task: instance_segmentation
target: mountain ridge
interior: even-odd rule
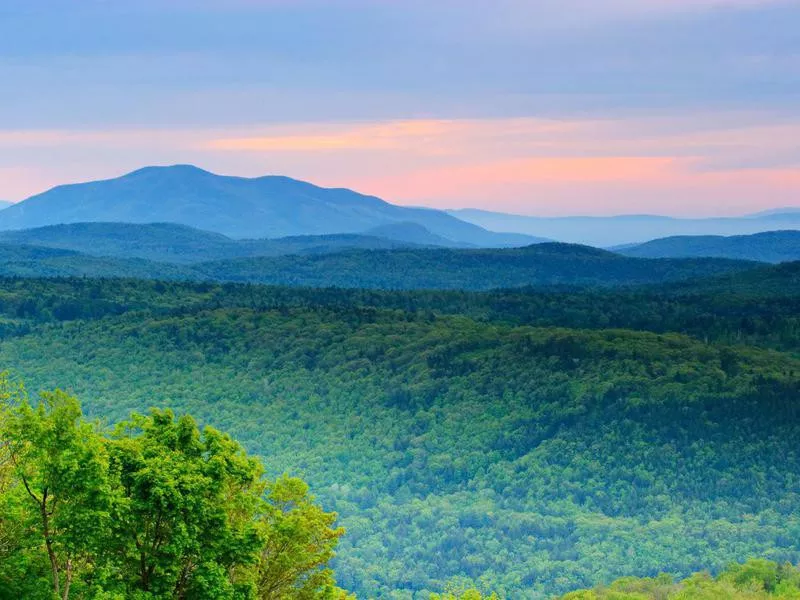
[[[0,243],[28,245],[72,250],[92,256],[122,258],[137,258],[169,263],[187,264],[232,258],[294,254],[337,252],[349,248],[378,249],[390,249],[402,247],[418,247],[424,245],[411,242],[361,234],[338,234],[307,236],[296,236],[272,239],[234,239],[219,233],[211,232],[173,223],[120,223],[90,222],[46,226],[32,229],[0,231]]]
[[[756,260],[772,263],[776,263],[800,260],[800,231],[792,230],[779,230],[748,235],[726,236],[675,236],[653,240],[642,244],[614,250],[622,255],[648,258],[709,257]]]
[[[191,165],[146,166],[116,178],[57,186],[0,211],[0,230],[16,230],[51,225],[83,222],[176,223],[237,238],[275,238],[300,235],[320,235],[344,233],[361,233],[375,227],[410,221],[420,224],[434,234],[455,242],[490,247],[523,246],[538,240],[524,234],[491,232],[438,210],[404,207],[391,204],[379,198],[343,188],[326,188],[284,176],[272,175],[250,178],[216,174]]]
[[[311,251],[273,256],[250,256],[183,264],[149,260],[145,258],[101,256],[62,249],[0,243],[0,275],[27,277],[131,277],[166,280],[220,281],[306,287],[325,287],[379,289],[451,289],[484,290],[503,288],[569,286],[598,287],[621,287],[680,281],[752,270],[761,264],[749,261],[709,258],[654,259],[628,257],[592,247],[559,243],[535,244],[524,248],[501,249],[422,248],[405,246],[386,249],[346,249],[336,252]]]
[[[776,230],[800,229],[800,212],[787,211],[783,209],[767,214],[736,217],[684,218],[657,215],[640,215],[543,217],[519,215],[476,209],[458,209],[447,211],[453,216],[491,230],[511,231],[528,235],[547,237],[561,241],[603,247],[613,247],[631,244],[639,244],[657,239],[679,235],[746,235]]]

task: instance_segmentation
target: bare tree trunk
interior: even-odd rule
[[[51,566],[54,590],[56,597],[61,597],[60,588],[58,561],[53,547],[49,523],[49,516],[47,512],[47,488],[43,492],[42,499],[39,505],[42,518],[43,532],[47,551]]]
[[[68,600],[70,591],[71,584],[73,576],[73,567],[72,560],[68,559],[66,564],[65,585],[64,591],[62,596],[62,600]]]

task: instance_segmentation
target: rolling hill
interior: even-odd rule
[[[793,261],[736,272],[732,272],[713,277],[673,283],[664,290],[672,294],[696,294],[700,293],[711,294],[734,294],[750,298],[777,295],[800,297],[800,261]],[[800,307],[797,307],[797,314],[800,314]]]
[[[286,177],[272,176],[253,178],[220,176],[187,164],[167,167],[147,167],[114,179],[60,186],[16,204],[0,212],[0,230],[13,230],[79,222],[176,223],[237,238],[276,238],[289,236],[357,233],[392,224],[413,222],[452,242],[489,247],[523,246],[539,240],[526,235],[493,233],[437,210],[396,206],[375,197],[363,195],[346,189],[328,189]]]
[[[297,236],[277,239],[237,240],[218,233],[198,230],[187,226],[168,223],[135,224],[94,222],[47,226],[33,229],[5,231],[0,232],[0,244],[19,244],[71,250],[89,255],[122,258],[140,258],[155,261],[184,264],[241,257],[337,252],[346,249],[388,249],[418,246],[412,242],[371,235],[349,234],[336,234],[313,236]],[[429,233],[416,236],[423,239],[448,241]],[[428,232],[421,226],[414,225],[423,232]]]
[[[800,231],[789,230],[767,232],[742,236],[680,236],[658,239],[639,245],[617,249],[619,253],[628,256],[647,258],[708,257],[730,258],[775,263],[800,260]]]
[[[16,277],[127,277],[149,279],[204,279],[203,274],[193,272],[190,267],[133,258],[124,259],[90,255],[63,249],[0,243],[0,275]]]
[[[356,292],[111,280],[0,280],[0,363],[32,391],[57,387],[79,396],[90,417],[111,424],[153,406],[191,414],[200,422],[230,431],[252,453],[264,457],[269,478],[287,472],[305,479],[325,509],[336,511],[345,531],[333,564],[339,584],[363,598],[430,598],[430,591],[446,589],[453,578],[476,582],[513,600],[538,600],[629,574],[654,577],[663,570],[680,577],[706,567],[714,571],[756,555],[795,563],[800,558],[799,455],[798,357],[793,353],[726,343],[674,333],[564,327],[592,305],[590,296],[545,298],[553,325],[524,326],[526,315],[545,312],[525,303],[515,308],[500,294],[491,294],[490,306],[506,307],[509,313],[480,321],[460,311],[450,314],[362,305]],[[647,313],[660,331],[663,311],[624,292],[609,300],[630,326]],[[672,298],[674,329],[690,329],[714,312],[705,302]],[[746,318],[771,314],[755,306],[744,311],[734,302],[725,329],[735,333]],[[451,293],[384,292],[385,300],[413,304]],[[797,349],[796,319],[766,328],[770,334],[784,333]],[[454,302],[482,304],[484,296],[454,291]],[[704,592],[679,598],[733,598]],[[597,327],[604,317],[602,310],[587,316]],[[609,598],[645,598],[640,594],[619,594]]]
[[[293,286],[336,287],[382,289],[463,289],[480,290],[509,287],[566,285],[571,286],[626,286],[672,282],[751,270],[758,263],[725,259],[647,259],[627,257],[590,247],[553,243],[544,243],[516,249],[459,249],[413,248],[328,251],[309,245],[308,240],[299,238],[286,241],[304,248],[305,254],[286,254],[279,256],[263,256],[178,264],[135,258],[96,256],[63,249],[8,245],[0,245],[0,275],[34,277],[71,276],[106,277],[125,277],[242,282]]]
[[[388,289],[488,289],[506,287],[568,285],[611,286],[670,282],[752,269],[757,263],[724,259],[642,259],[621,256],[607,251],[583,246],[553,243],[544,243],[516,249],[404,249],[380,251],[345,251],[340,253],[262,258],[235,259],[198,264],[193,267],[211,280],[246,282],[278,285]]]
[[[800,229],[800,213],[787,208],[778,211],[742,217],[685,219],[653,215],[625,215],[606,217],[577,216],[573,217],[539,217],[509,214],[473,209],[452,210],[449,214],[490,230],[515,232],[535,236],[543,236],[563,242],[586,244],[601,247],[611,247],[626,244],[638,244],[660,238],[675,236],[734,235],[746,235],[768,231]]]
[[[446,238],[432,233],[426,227],[414,222],[401,222],[376,227],[364,232],[365,235],[405,242],[415,245],[449,247],[465,247],[474,246],[471,244],[454,242]]]

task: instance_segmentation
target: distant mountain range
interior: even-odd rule
[[[744,217],[685,219],[651,215],[626,215],[610,217],[557,217],[549,218],[517,215],[473,209],[465,209],[448,211],[451,215],[490,230],[499,230],[549,238],[565,242],[585,244],[600,247],[611,247],[627,244],[634,244],[671,236],[722,235],[744,235],[777,230],[800,229],[800,209],[786,208]]]
[[[285,177],[271,176],[252,178],[220,176],[193,166],[181,165],[168,167],[147,167],[115,179],[59,186],[0,211],[0,230],[15,230],[78,222],[176,223],[237,238],[279,238],[288,236],[363,233],[373,229],[401,225],[407,236],[409,223],[418,225],[452,245],[470,245],[486,247],[505,247],[522,246],[544,240],[522,234],[508,234],[492,232],[437,210],[396,206],[375,197],[363,195],[346,189],[328,189]]]
[[[608,248],[630,257],[656,258],[709,257],[778,262],[800,259],[800,207],[779,208],[737,218],[683,219],[649,215],[543,218],[468,209],[448,212],[424,208],[402,207],[346,189],[329,189],[281,176],[250,178],[220,176],[187,164],[168,167],[146,167],[115,179],[60,186],[3,209],[0,202],[0,244],[35,246],[72,251],[95,257],[137,259],[185,265],[229,260],[294,255],[329,254],[351,250],[520,248],[553,240]]]
[[[743,236],[677,236],[654,240],[643,244],[615,249],[619,253],[628,256],[647,258],[710,257],[753,260],[774,263],[800,260],[800,231],[790,230],[788,231],[775,231]]]
[[[755,217],[760,217],[778,215],[795,215],[800,214],[800,207],[781,207],[779,208],[771,209],[755,213],[748,216]]]
[[[434,234],[426,228],[418,223],[412,222],[403,222],[384,225],[367,230],[364,235],[404,242],[415,245],[447,247],[474,247],[478,244],[469,244],[462,242],[455,242],[439,235]],[[550,241],[542,239],[537,242]]]
[[[141,259],[90,255],[69,250],[0,242],[0,275],[32,277],[74,276],[231,281],[292,286],[369,288],[378,289],[486,289],[510,287],[565,285],[570,286],[613,286],[673,282],[745,271],[756,267],[760,263],[712,258],[672,259],[644,259],[627,257],[590,247],[555,243],[548,243],[513,249],[447,249],[443,248],[353,249],[329,253],[316,252],[275,256],[259,256],[180,264]]]
[[[414,223],[399,223],[371,229],[365,234],[337,234],[310,236],[293,236],[275,239],[254,239],[238,240],[219,234],[172,223],[135,224],[98,222],[47,226],[23,230],[0,231],[0,243],[10,248],[15,247],[54,249],[79,253],[95,257],[137,259],[185,265],[247,258],[334,254],[354,250],[383,250],[452,248],[469,249],[430,232],[422,226]],[[613,249],[616,253],[631,257],[646,258],[723,258],[776,263],[800,259],[800,231],[779,231],[747,236],[685,236],[659,239],[639,245],[631,245]],[[467,252],[464,256],[475,257],[480,254]],[[422,253],[422,262],[428,262],[426,254]],[[506,254],[513,261],[514,254]]]
[[[449,246],[453,243],[427,232],[422,226],[409,227],[405,225],[391,226],[374,230],[377,235],[338,234],[311,236],[295,236],[276,239],[238,240],[219,234],[172,223],[135,224],[129,223],[98,223],[56,225],[24,230],[0,231],[0,244],[37,246],[78,252],[93,256],[146,259],[153,261],[187,264],[233,258],[338,252],[347,249],[392,249],[404,247],[434,246],[438,244],[422,242],[446,242],[439,245]],[[389,238],[390,234],[418,239],[420,243]]]

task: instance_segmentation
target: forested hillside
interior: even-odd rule
[[[560,600],[681,600],[715,598],[730,600],[748,599],[757,600],[772,598],[793,599],[800,597],[800,569],[789,564],[778,564],[774,562],[762,560],[751,560],[744,564],[731,565],[714,578],[708,571],[695,573],[691,577],[677,581],[669,575],[662,574],[654,578],[643,579],[632,577],[623,578],[607,586],[600,586],[591,590],[581,590],[567,594]],[[482,600],[478,597],[472,600]],[[468,596],[461,596],[466,600]]]
[[[259,239],[237,240],[220,234],[169,223],[153,223],[143,224],[102,222],[56,225],[24,230],[0,231],[0,243],[6,246],[28,245],[73,251],[97,257],[136,258],[168,263],[189,264],[206,261],[255,256],[277,256],[289,254],[326,253],[354,248],[371,249],[387,249],[423,245],[374,235],[345,234],[289,237],[276,239]]]
[[[641,244],[618,249],[623,255],[649,258],[684,257],[717,257],[752,260],[774,263],[800,260],[800,231],[794,230],[773,231],[741,236],[679,236],[657,239]]]
[[[516,325],[551,326],[588,329],[620,328],[665,333],[683,333],[705,341],[752,345],[800,352],[800,262],[750,271],[738,276],[656,286],[604,290],[563,287],[515,289],[472,292],[453,290],[420,290],[398,291],[272,287],[241,284],[192,283],[112,279],[102,280],[78,278],[56,279],[0,279],[0,326],[5,335],[24,334],[40,323],[99,318],[134,311],[142,315],[175,314],[222,308],[244,308],[258,310],[316,307],[345,308],[367,307],[399,310],[416,316],[463,315],[475,320]]]
[[[367,250],[336,248],[342,241],[310,241],[306,238],[292,238],[276,242],[275,255],[180,264],[135,258],[90,255],[61,249],[0,244],[0,276],[41,277],[131,277],[157,279],[225,281],[294,286],[394,289],[458,289],[481,290],[503,287],[570,285],[597,286],[621,286],[682,281],[718,275],[746,272],[758,267],[760,263],[725,259],[645,259],[626,257],[590,247],[548,243],[513,249],[460,249],[408,248]],[[385,240],[381,244],[392,246],[393,242]]]
[[[0,362],[36,390],[63,387],[83,398],[87,413],[112,423],[151,406],[170,407],[235,435],[249,451],[264,457],[270,479],[286,471],[306,479],[326,510],[336,510],[345,529],[334,564],[339,585],[364,597],[423,598],[461,580],[511,598],[540,598],[632,574],[651,577],[664,570],[680,576],[757,556],[796,561],[800,558],[800,456],[795,449],[800,423],[796,296],[706,295],[702,292],[633,290],[592,295],[581,290],[488,292],[378,292],[87,280],[5,280],[0,304],[5,320]]]
[[[641,259],[625,257],[586,246],[550,243],[542,243],[521,248],[507,249],[403,249],[374,252],[357,250],[325,255],[239,259],[206,263],[196,267],[210,279],[280,285],[327,286],[387,289],[485,289],[534,285],[557,285],[562,284],[607,286],[666,282],[748,270],[756,267],[759,263],[721,259]]]
[[[0,206],[0,600],[800,600],[800,0],[0,0],[0,196],[17,200]]]

